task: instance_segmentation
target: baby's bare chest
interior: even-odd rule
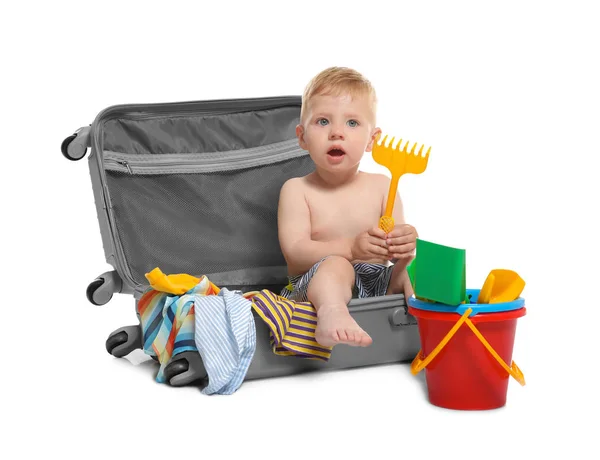
[[[382,197],[374,190],[357,189],[344,192],[324,192],[314,191],[306,195],[310,211],[311,225],[311,236],[313,240],[326,241],[341,237],[352,237],[378,224],[382,205]]]

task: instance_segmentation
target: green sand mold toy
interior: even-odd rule
[[[416,298],[449,305],[458,305],[466,301],[468,303],[466,291],[466,250],[446,246],[423,240],[418,238],[416,246],[416,256],[407,269],[415,294]]]

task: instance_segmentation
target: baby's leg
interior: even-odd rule
[[[330,347],[340,344],[345,344],[353,346],[369,346],[372,342],[371,337],[359,327],[348,311],[347,305],[351,298],[355,277],[354,269],[348,260],[339,256],[331,256],[324,260],[319,266],[308,287],[307,294],[308,299],[313,305],[317,312],[317,325],[315,333],[315,340],[324,346]]]
[[[406,265],[401,262],[397,262],[394,266],[392,272],[389,285],[386,294],[404,294],[405,298],[412,296],[414,292],[406,269]]]

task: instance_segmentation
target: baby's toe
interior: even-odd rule
[[[347,331],[344,329],[340,329],[334,332],[340,342],[347,342],[349,339]]]
[[[345,333],[347,342],[356,342],[357,337],[356,336],[355,332],[351,330],[346,330]]]
[[[368,346],[372,344],[372,339],[366,332],[362,331],[362,332],[358,338],[357,342],[359,342],[359,345],[364,347]]]

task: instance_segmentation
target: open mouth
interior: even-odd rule
[[[345,153],[341,148],[334,147],[327,152],[328,155],[335,157],[340,157],[346,154]]]

